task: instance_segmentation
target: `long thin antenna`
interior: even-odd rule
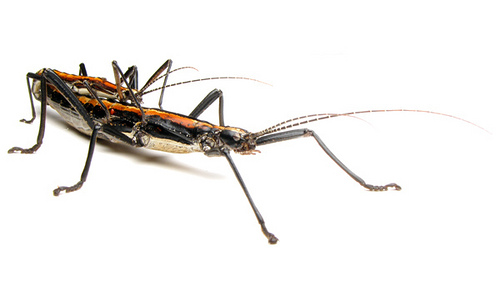
[[[491,134],[488,130],[474,123],[459,117],[448,114],[437,112],[430,111],[426,110],[402,109],[386,109],[382,110],[368,110],[351,112],[338,114],[332,113],[313,114],[294,118],[284,121],[261,131],[251,134],[255,138],[268,134],[277,132],[294,127],[305,124],[317,121],[336,117],[345,116],[351,116],[370,113],[391,112],[409,112],[424,113],[444,116],[462,121],[478,128],[490,134]]]
[[[272,85],[266,82],[257,79],[246,77],[237,77],[239,76],[233,77],[229,76],[226,76],[222,77],[210,77],[204,78],[185,81],[180,82],[166,85],[161,87],[155,88],[144,92],[143,95],[156,91],[169,87],[171,87],[185,84],[198,82],[202,81],[217,80],[228,80],[226,79],[235,80],[247,80],[256,82],[271,86],[273,86]]]

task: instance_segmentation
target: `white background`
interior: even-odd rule
[[[223,2],[217,1],[79,1],[11,1],[2,8],[1,98],[2,106],[0,225],[0,291],[291,291],[500,291],[500,200],[498,196],[498,99],[500,95],[500,11],[495,1],[462,1],[305,1],[298,4],[280,1]],[[287,118],[310,113],[399,108],[432,110],[458,116],[484,127],[491,133],[457,120],[428,114],[398,113],[362,115],[360,119],[337,118],[310,125],[345,164],[371,184],[399,183],[404,190],[379,193],[365,191],[328,159],[311,138],[264,146],[257,156],[233,156],[271,231],[281,239],[275,247],[267,244],[225,158],[208,158],[201,154],[177,155],[99,143],[87,182],[79,192],[52,197],[54,187],[77,182],[87,153],[88,139],[67,127],[51,109],[43,145],[35,155],[6,154],[11,146],[31,147],[35,141],[40,120],[29,126],[17,120],[31,116],[24,74],[48,67],[75,74],[81,61],[86,63],[90,75],[112,78],[111,61],[116,59],[124,69],[133,64],[139,66],[142,83],[168,58],[174,59],[174,67],[194,66],[200,69],[174,73],[172,82],[211,76],[246,76],[272,83],[272,87],[249,81],[211,81],[168,89],[167,109],[187,114],[213,87],[224,90],[226,123],[256,132]],[[216,106],[201,117],[216,123]],[[154,107],[157,96],[150,94],[147,101]]]

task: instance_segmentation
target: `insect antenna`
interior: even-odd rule
[[[142,96],[147,93],[146,90],[148,88],[153,84],[159,80],[167,76],[167,74],[170,74],[174,72],[186,69],[192,69],[198,71],[200,71],[196,68],[191,66],[183,66],[185,67],[180,67],[170,71],[167,73],[162,74],[152,80],[148,80],[150,81],[146,84],[144,86],[138,93],[139,96]]]
[[[163,78],[167,75],[167,73],[165,73],[159,76],[155,79],[146,87],[142,89],[142,93],[143,95],[147,93],[149,91],[145,91],[149,86],[153,84],[159,80]],[[170,74],[174,73],[174,72],[186,69],[192,69],[196,71],[200,71],[196,68],[191,66],[183,66],[185,67],[180,67],[170,71],[168,74]]]
[[[170,71],[169,74],[170,74],[174,72],[186,69],[191,69],[196,71],[199,72],[199,71],[196,67],[190,66],[183,66],[185,67],[180,67]],[[166,76],[168,74],[166,73],[163,74],[156,79],[155,79],[153,83],[162,78]]]
[[[456,119],[469,124],[478,128],[490,134],[492,134],[484,128],[474,123],[459,117],[448,114],[437,112],[425,110],[403,109],[389,109],[385,110],[371,110],[357,111],[345,113],[335,114],[337,113],[328,113],[314,114],[302,116],[286,120],[275,125],[258,132],[251,134],[251,137],[256,138],[260,137],[264,135],[281,131],[294,127],[309,123],[318,121],[342,116],[353,117],[357,115],[372,113],[391,112],[408,112],[423,113],[444,116],[450,118]]]
[[[166,88],[185,84],[198,82],[202,81],[217,80],[247,80],[256,82],[271,86],[273,86],[272,85],[266,82],[257,79],[246,77],[232,76],[225,76],[221,77],[211,77],[196,79],[184,81],[176,83],[170,84],[143,92],[143,95]]]

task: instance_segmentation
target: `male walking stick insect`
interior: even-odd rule
[[[13,147],[7,152],[33,153],[40,148],[44,136],[47,104],[56,110],[69,125],[90,136],[89,150],[80,180],[72,186],[54,188],[53,194],[57,196],[62,192],[71,192],[80,189],[86,180],[90,167],[97,138],[127,145],[174,153],[201,152],[210,157],[224,156],[227,160],[251,206],[265,236],[270,244],[277,244],[278,238],[267,229],[265,222],[254,202],[230,154],[231,151],[245,155],[259,153],[256,147],[303,137],[312,137],[327,156],[363,187],[371,191],[385,191],[389,189],[401,190],[400,186],[394,183],[379,185],[368,184],[340,161],[329,149],[316,133],[309,129],[289,129],[309,122],[341,116],[384,111],[403,111],[422,112],[442,115],[466,121],[460,118],[440,113],[416,110],[381,110],[363,111],[341,114],[318,114],[294,118],[258,132],[250,132],[241,128],[225,126],[223,115],[223,95],[221,90],[214,89],[187,115],[178,114],[161,109],[163,90],[167,87],[166,83],[172,63],[169,59],[151,76],[142,89],[137,88],[137,67],[130,67],[124,74],[116,62],[112,61],[115,83],[108,82],[104,78],[88,77],[84,65],[80,64],[80,75],[73,75],[46,68],[34,73],[27,73],[27,81],[32,109],[32,120],[20,120],[30,124],[35,118],[35,111],[33,103],[33,96],[41,102],[40,125],[36,144],[30,148]],[[154,83],[164,77],[160,101],[160,108],[149,108],[141,106],[142,96],[147,93],[146,89]],[[215,100],[219,100],[219,125],[211,124],[198,118]],[[217,77],[208,79],[219,79],[232,77]]]

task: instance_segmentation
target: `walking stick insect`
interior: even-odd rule
[[[21,122],[30,123],[36,118],[33,97],[41,102],[40,125],[36,144],[29,148],[12,147],[8,152],[33,153],[41,147],[45,129],[47,104],[57,111],[69,125],[90,136],[89,150],[80,180],[72,186],[64,186],[54,189],[53,193],[56,197],[62,192],[71,192],[80,189],[86,180],[90,167],[97,138],[132,146],[174,153],[201,152],[210,157],[225,157],[249,202],[263,233],[270,244],[277,244],[278,238],[268,230],[264,220],[253,200],[230,154],[231,151],[239,154],[248,155],[260,152],[256,147],[303,137],[312,137],[327,155],[332,160],[353,179],[365,188],[371,191],[401,190],[400,186],[394,183],[379,185],[368,184],[340,161],[329,149],[315,132],[307,128],[295,129],[297,126],[319,120],[342,116],[348,116],[365,113],[396,111],[422,112],[447,116],[468,122],[460,118],[445,114],[427,111],[398,109],[394,110],[377,110],[363,111],[340,114],[317,114],[300,117],[288,120],[258,132],[252,132],[236,127],[225,126],[223,115],[223,95],[221,90],[214,89],[187,115],[170,112],[161,108],[165,88],[176,84],[167,85],[167,78],[171,72],[172,60],[167,60],[149,79],[141,89],[137,88],[137,68],[133,65],[124,74],[116,62],[112,61],[115,83],[108,82],[104,78],[88,77],[84,64],[80,65],[79,75],[73,75],[46,68],[26,75],[32,110],[32,118]],[[219,100],[219,125],[197,119],[215,100]],[[143,95],[161,89],[159,108],[148,108],[141,105]],[[183,82],[182,83],[211,79],[251,79],[243,77],[214,77]],[[147,91],[150,86],[163,78],[162,87]]]

